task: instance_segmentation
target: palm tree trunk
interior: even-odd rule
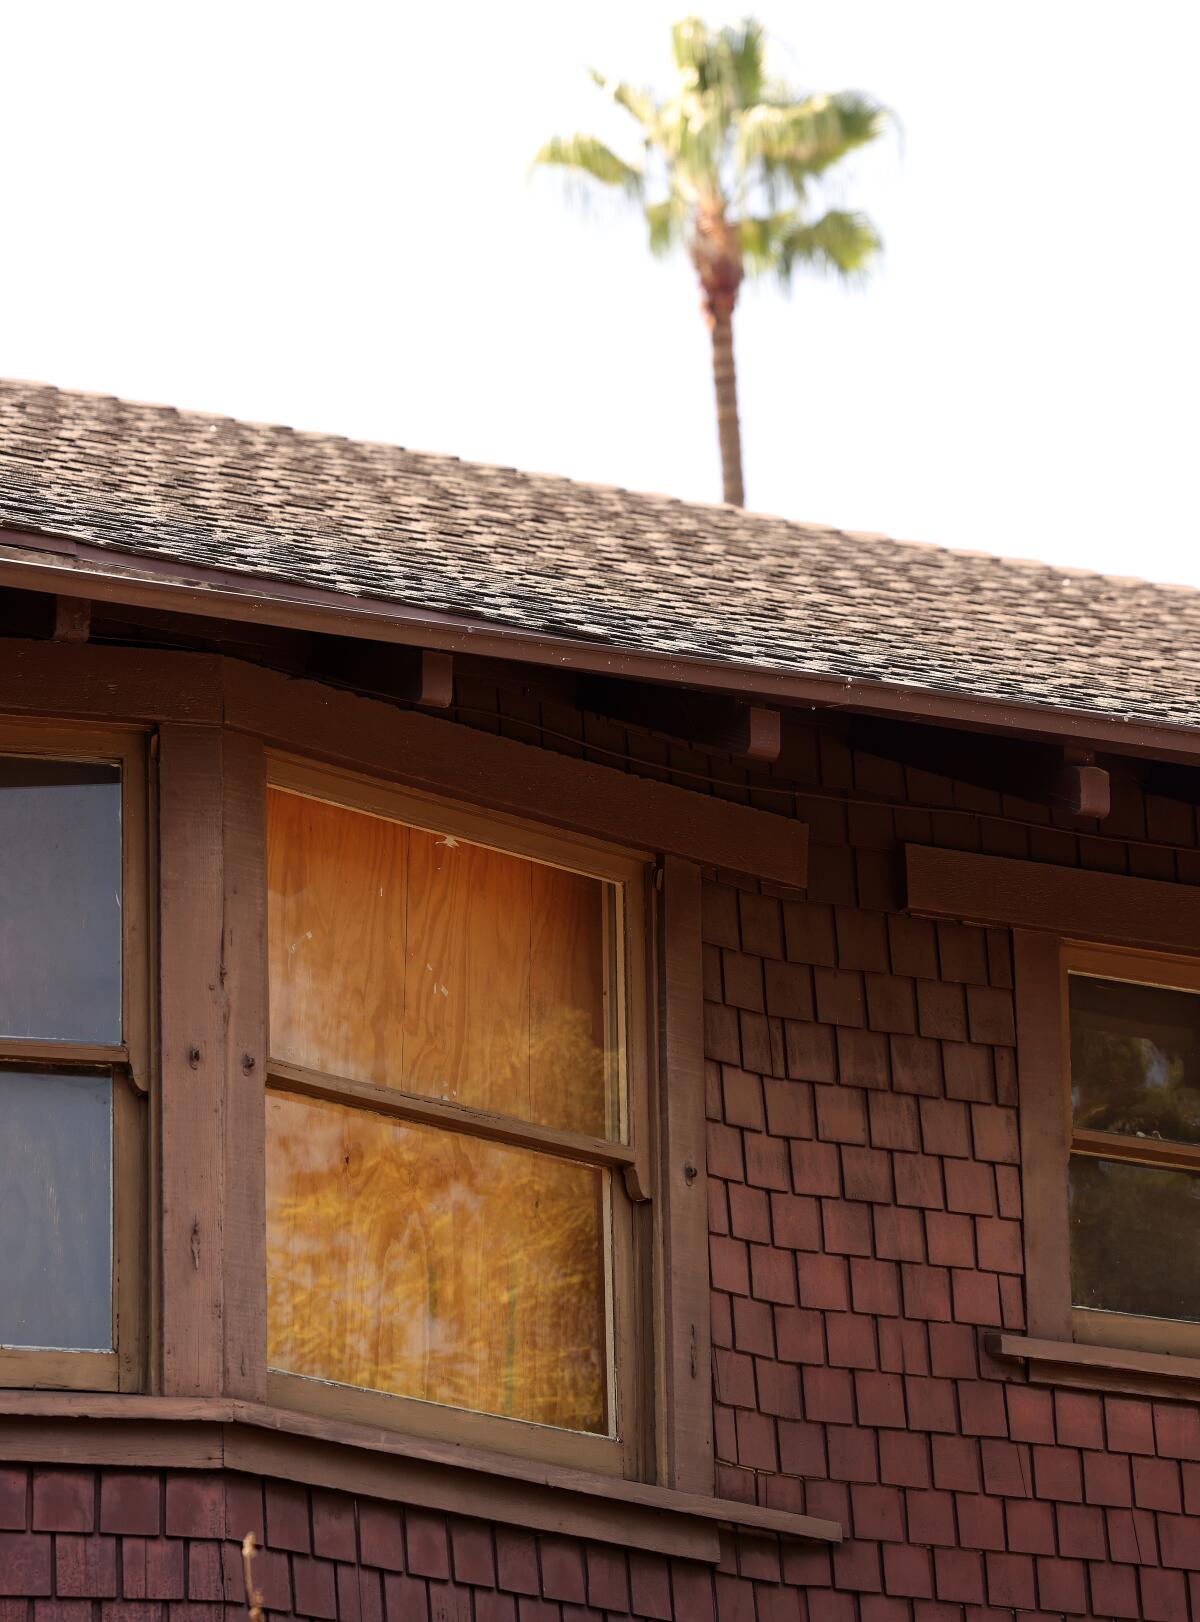
[[[711,335],[718,432],[723,482],[723,498],[726,503],[741,506],[745,505],[733,340],[732,302],[720,299],[712,301],[706,312]]]

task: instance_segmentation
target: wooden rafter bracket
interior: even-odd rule
[[[1065,810],[1079,818],[1104,819],[1111,809],[1110,771],[1098,764],[1093,750],[964,731],[954,727],[933,726],[864,718],[852,722],[848,740],[857,751],[961,783]]]
[[[588,680],[581,683],[580,702],[583,707],[611,719],[680,738],[703,752],[727,754],[749,761],[766,764],[778,761],[782,747],[782,718],[780,710],[723,696],[684,692],[662,686],[622,681]]]
[[[1059,796],[1071,813],[1085,818],[1103,819],[1109,815],[1111,808],[1111,784],[1108,770],[1097,765],[1094,751],[1068,747],[1063,752],[1063,760],[1058,779]]]
[[[308,662],[308,670],[316,679],[334,682],[367,695],[413,704],[425,708],[448,708],[453,703],[454,655],[447,651],[355,641],[344,637],[317,637]]]
[[[54,598],[55,617],[51,640],[61,642],[88,642],[91,629],[92,607],[90,600],[59,595]]]

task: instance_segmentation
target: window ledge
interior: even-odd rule
[[[276,1477],[546,1531],[573,1535],[716,1564],[719,1526],[829,1544],[841,1542],[843,1532],[837,1522],[524,1460],[471,1447],[412,1438],[360,1424],[321,1419],[259,1403],[221,1398],[187,1398],[0,1390],[0,1460],[220,1468]]]
[[[1031,1382],[1066,1384],[1134,1395],[1162,1396],[1178,1400],[1200,1400],[1200,1358],[1079,1343],[1056,1341],[1006,1334],[988,1336],[985,1346],[995,1358],[1025,1362]]]

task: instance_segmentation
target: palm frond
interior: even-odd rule
[[[686,202],[678,193],[674,192],[663,201],[645,205],[644,210],[648,231],[650,250],[656,255],[664,255],[684,239],[690,211]]]
[[[801,176],[819,174],[852,150],[878,137],[888,121],[888,112],[870,98],[854,91],[828,95],[822,94],[786,102],[768,101],[747,107],[736,116],[738,161],[744,170],[759,164],[767,171],[782,170]]]
[[[774,274],[786,286],[799,265],[849,278],[862,274],[881,249],[882,242],[872,222],[863,214],[832,209],[815,221],[806,223],[794,210],[739,221],[739,240],[746,269],[751,275]]]
[[[660,109],[652,94],[646,90],[639,89],[623,81],[612,79],[595,70],[591,70],[591,76],[594,82],[608,98],[631,115],[642,127],[648,139],[656,139],[660,120]]]
[[[543,146],[533,158],[533,166],[560,166],[586,175],[604,185],[622,188],[630,197],[640,197],[644,181],[641,171],[622,159],[600,140],[588,135],[576,134],[568,137],[554,137]]]
[[[765,36],[763,26],[752,18],[746,18],[740,26],[723,28],[719,36],[721,53],[727,64],[728,77],[736,96],[736,107],[741,108],[751,107],[762,99],[765,86]]]

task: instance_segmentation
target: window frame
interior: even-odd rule
[[[149,966],[153,931],[148,889],[151,817],[146,728],[136,726],[72,724],[7,718],[0,719],[0,755],[116,764],[121,772],[122,916],[122,1041],[110,1044],[0,1038],[0,1066],[13,1069],[75,1072],[112,1077],[112,1351],[0,1347],[0,1387],[131,1393],[144,1388],[146,1367],[149,1146],[155,1092]]]
[[[654,1477],[651,1322],[656,1203],[654,1120],[651,1093],[656,1064],[654,1025],[649,1015],[655,965],[651,930],[653,855],[579,835],[567,835],[500,812],[485,811],[391,782],[268,749],[265,787],[284,790],[581,872],[619,886],[623,927],[618,950],[625,1072],[625,1142],[543,1127],[419,1095],[307,1070],[269,1055],[264,1086],[500,1143],[510,1143],[603,1167],[610,1173],[612,1318],[610,1355],[611,1391],[620,1425],[617,1436],[597,1435],[443,1405],[424,1399],[345,1386],[266,1367],[266,1397],[273,1404],[331,1419],[373,1423],[416,1436],[456,1442],[634,1479]],[[265,993],[269,1034],[269,985]]]
[[[1072,1112],[1068,978],[1071,973],[1200,993],[1200,958],[1019,931],[1014,931],[1021,1147],[1023,1179],[1028,1332],[1030,1336],[1100,1348],[1200,1358],[1200,1323],[1077,1307],[1072,1301],[1068,1196],[1069,1160],[1076,1153],[1140,1164],[1200,1172],[1200,1146],[1178,1145],[1136,1139],[1075,1127]]]

